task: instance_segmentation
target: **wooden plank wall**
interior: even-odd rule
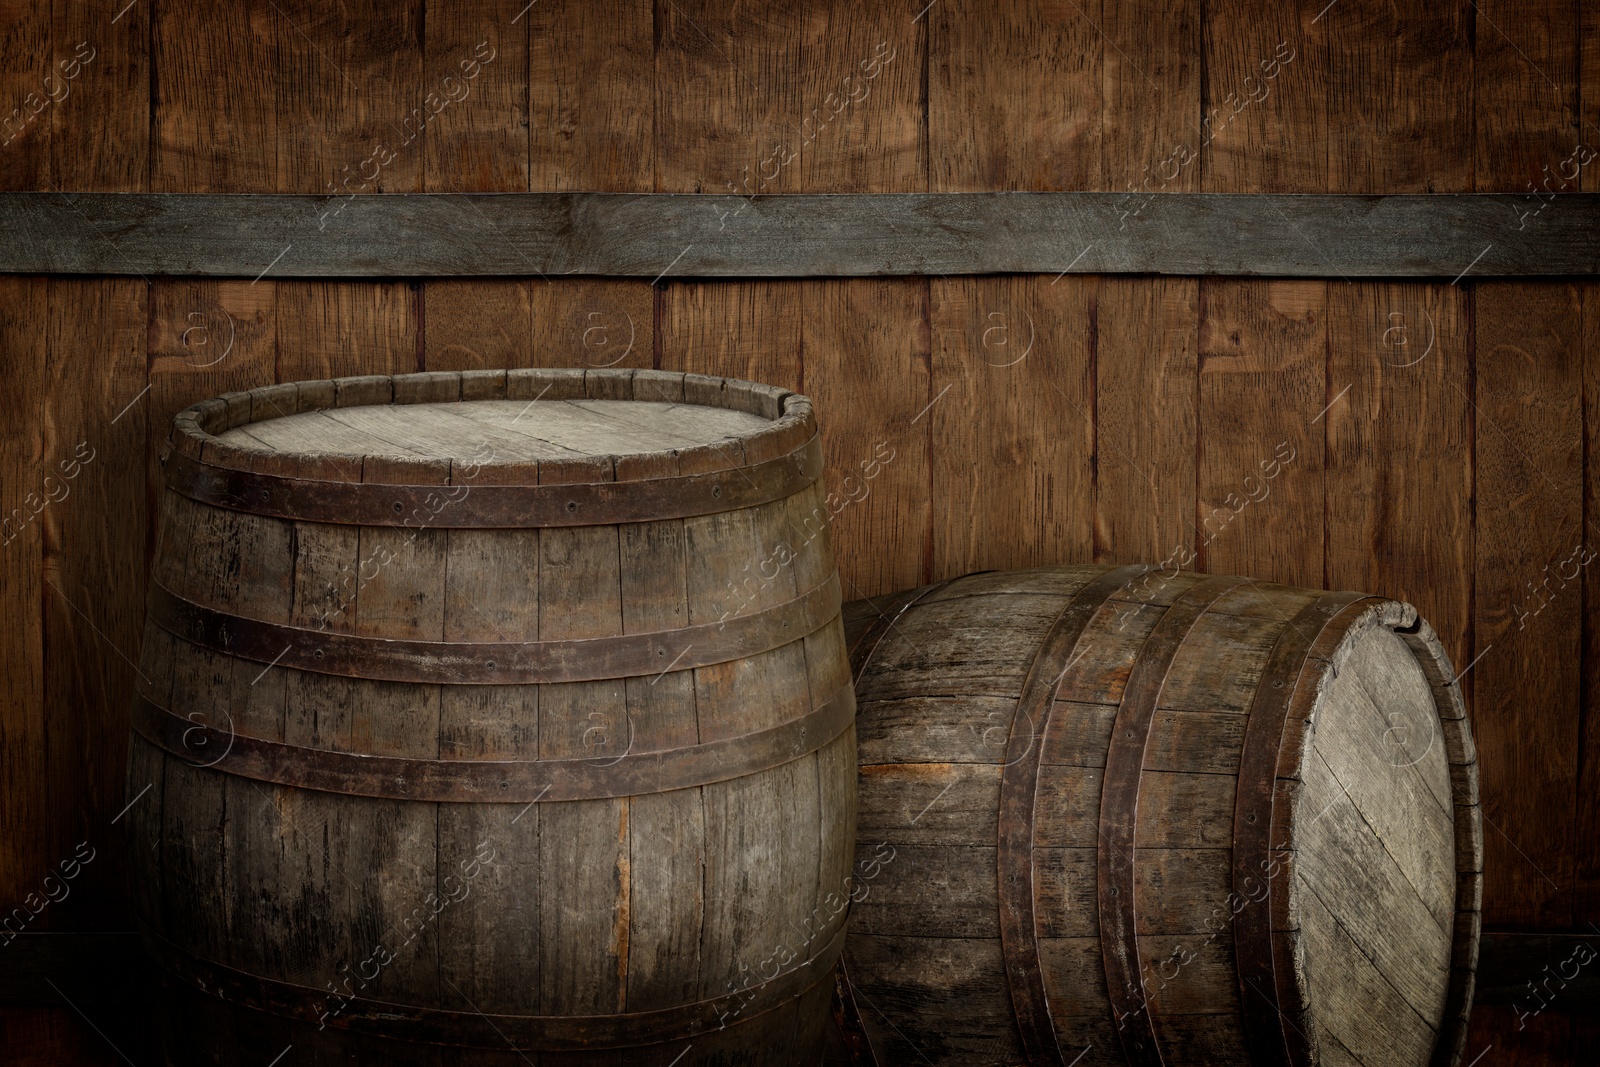
[[[1200,569],[1411,598],[1441,633],[1466,682],[1483,769],[1487,848],[1486,921],[1490,929],[1578,930],[1600,920],[1599,568],[1578,565],[1600,547],[1600,287],[1588,282],[1476,283],[1469,272],[1448,284],[1072,276],[706,283],[674,280],[667,262],[659,282],[552,279],[410,283],[0,277],[0,511],[15,517],[0,556],[0,907],[19,905],[84,841],[97,858],[29,930],[125,927],[119,833],[128,702],[153,535],[154,445],[181,406],[232,388],[350,373],[536,365],[649,366],[752,377],[805,390],[818,402],[839,509],[833,528],[848,593],[868,595],[977,569],[1072,561],[1176,560]],[[188,192],[651,191],[709,194],[706,209],[739,226],[739,197],[758,193],[1088,189],[1126,192],[1133,213],[1148,192],[1519,192],[1599,189],[1600,87],[1600,7],[1570,3],[1197,0],[715,4],[706,0],[413,0],[400,4],[32,3],[0,1],[0,189]],[[1572,1015],[1481,1010],[1467,1051],[1497,1050],[1485,1063],[1560,1063],[1582,1037]],[[115,1060],[65,1007],[52,1014],[0,1012],[0,1042],[47,1062]],[[1507,227],[1541,225],[1534,197]],[[893,453],[874,480],[858,479],[864,461]],[[337,199],[306,229],[339,224]]]

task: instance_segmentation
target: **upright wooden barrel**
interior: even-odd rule
[[[844,923],[843,894],[854,850],[854,714],[813,412],[804,396],[745,382],[646,370],[439,373],[286,384],[220,397],[179,414],[164,461],[166,488],[135,707],[129,778],[137,915],[172,982],[165,1042],[172,1063],[264,1064],[290,1044],[297,1063],[814,1064],[821,1054]]]
[[[1482,847],[1474,750],[1451,665],[1429,626],[1404,602],[1139,567],[1069,566],[977,575],[845,608],[860,714],[858,865],[841,1009],[856,1025],[859,1057],[885,1064],[1089,1064],[1450,1065],[1459,1059],[1477,955]]]

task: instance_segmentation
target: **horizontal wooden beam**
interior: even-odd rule
[[[23,933],[8,942],[0,941],[0,1006],[59,1006],[63,994],[78,1004],[116,1003],[144,997],[154,989],[150,961],[137,934],[129,932],[96,932],[88,933]],[[1476,1003],[1519,1004],[1530,1010],[1542,1003],[1552,1012],[1593,1011],[1600,994],[1600,934],[1533,934],[1486,932],[1481,936]]]
[[[1392,277],[1462,278],[1574,276],[1600,274],[1600,194],[1404,196],[1062,193],[850,194],[765,196],[574,193],[326,196],[75,193],[0,193],[0,272],[23,273],[262,277],[590,276],[676,278],[1101,273],[1359,278]]]

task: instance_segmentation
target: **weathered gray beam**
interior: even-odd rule
[[[1033,193],[781,195],[749,199],[723,195],[525,194],[377,195],[358,196],[0,193],[0,272],[268,277],[595,276],[662,278],[857,276],[1073,272],[1353,278],[1393,277],[1470,278],[1592,275],[1600,272],[1600,193],[1555,196],[1151,194]]]

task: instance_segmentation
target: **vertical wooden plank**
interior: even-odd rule
[[[1192,191],[1199,188],[1200,131],[1197,124],[1201,101],[1201,25],[1199,0],[1168,4],[1146,0],[1102,5],[1100,148],[1102,170],[1097,188],[1130,194],[1124,210],[1136,210],[1150,192]]]
[[[145,556],[150,534],[144,485],[148,405],[142,401],[146,385],[146,284],[140,279],[54,279],[50,285],[43,474],[47,495],[61,497],[42,516],[44,577],[45,713],[50,724],[51,795],[59,823],[57,847],[65,854],[79,841],[92,841],[106,857],[93,878],[63,903],[52,919],[89,927],[122,925],[122,837],[109,821],[123,808],[128,727],[127,696],[133,687],[143,623]]]
[[[1258,0],[1221,0],[1207,4],[1203,32],[1204,96],[1202,100],[1199,137],[1202,190],[1216,192],[1321,192],[1326,188],[1328,169],[1328,50],[1326,31],[1300,10]]]
[[[591,279],[580,281],[557,279],[536,279],[531,282],[532,341],[525,351],[519,352],[513,366],[595,368],[652,367],[656,295],[649,284],[627,279]]]
[[[13,366],[8,386],[0,395],[0,479],[5,487],[0,503],[0,608],[8,622],[7,640],[0,642],[0,785],[0,888],[9,909],[24,904],[26,916],[34,909],[25,899],[58,859],[52,852],[58,836],[53,830],[51,798],[43,784],[48,781],[44,695],[44,656],[41,605],[48,592],[42,581],[43,526],[38,515],[49,505],[42,479],[59,457],[46,454],[42,420],[49,308],[49,283],[41,277],[0,276],[0,343]]]
[[[156,460],[161,444],[167,440],[174,415],[188,405],[225,393],[273,383],[276,337],[276,286],[272,282],[157,280],[150,282],[148,344],[150,394],[138,403],[147,406],[150,447],[150,500],[157,500],[162,482]]]
[[[1471,125],[1473,6],[1453,4],[1394,4],[1368,0],[1343,0],[1322,13],[1315,33],[1327,45],[1328,191],[1348,193],[1451,193],[1471,191]],[[1296,78],[1298,58],[1282,78]]]
[[[461,0],[426,0],[423,82],[432,91],[449,101],[427,124],[424,187],[433,192],[525,192],[529,186],[528,41],[527,0],[497,0],[492,5]]]
[[[36,327],[48,332],[41,474],[49,476],[47,496],[63,496],[42,515],[44,716],[50,727],[48,774],[32,780],[30,787],[48,795],[52,854],[69,855],[79,842],[93,842],[100,864],[43,920],[55,928],[125,926],[123,835],[109,821],[124,806],[127,696],[133,680],[142,626],[145,552],[149,536],[143,469],[146,441],[145,282],[54,279],[49,285],[50,315]],[[6,69],[38,81],[31,88],[48,101],[20,142],[0,146],[11,162],[24,162],[47,145],[50,158],[40,189],[142,191],[148,187],[148,8],[118,14],[115,8],[72,3],[49,10],[49,46]],[[7,25],[8,44],[27,42]],[[84,361],[85,352],[109,358]]]
[[[273,70],[279,138],[276,173],[261,189],[340,196],[362,192],[421,192],[429,116],[444,104],[448,87],[423,81],[421,40],[423,0],[409,0],[395,5],[329,5],[297,0],[272,5],[277,49]]]
[[[662,368],[708,375],[743,378],[800,391],[802,387],[802,332],[806,294],[812,282],[774,281],[757,284],[713,281],[666,284],[661,289],[660,343]]]
[[[723,193],[706,203],[727,228],[740,225],[737,193],[918,190],[924,187],[925,152],[919,99],[925,20],[838,4],[804,11],[778,8],[758,22],[710,3],[659,5],[658,162],[660,191]],[[834,527],[848,597],[921,582],[926,571],[929,532],[927,414],[913,422],[929,402],[925,282],[863,280],[782,285],[733,283],[670,288],[663,298],[662,366],[744,375],[804,389],[815,399],[825,438],[828,486],[841,506]],[[869,485],[860,477],[880,441],[897,455]],[[799,372],[787,353],[804,351]]]
[[[839,2],[800,8],[771,8],[758,21],[737,10],[707,2],[677,3],[658,4],[660,34],[657,121],[659,191],[715,193],[719,198],[785,192],[884,192],[921,190],[925,185],[925,153],[920,104],[925,20]],[[738,225],[739,202],[721,199],[707,203],[707,211],[728,212],[724,226]]]
[[[1471,357],[1468,298],[1462,287],[1408,283],[1330,283],[1328,396],[1344,395],[1330,407],[1322,423],[1327,444],[1327,580],[1329,588],[1369,590],[1408,600],[1432,623],[1458,670],[1468,665],[1473,567]],[[1336,4],[1320,20],[1319,33],[1328,42],[1329,191],[1345,193],[1466,192],[1472,188],[1470,148],[1472,12],[1462,6],[1432,5],[1403,10],[1380,3]]]
[[[1333,396],[1326,389],[1326,284],[1312,281],[1274,282],[1230,279],[1200,281],[1200,360],[1195,557],[1203,569],[1316,587],[1323,585],[1323,427],[1316,420]],[[1201,104],[1201,187],[1205,192],[1322,192],[1327,182],[1327,51],[1320,28],[1293,10],[1251,0],[1224,0],[1207,6],[1203,36],[1204,94]]]
[[[1105,42],[1089,13],[1071,1],[1042,5],[1014,2],[996,4],[970,0],[946,0],[927,9],[929,62],[927,109],[930,191],[1063,190],[1100,188],[1103,177],[1101,161],[1102,60]]]
[[[1580,779],[1578,784],[1576,893],[1574,903],[1574,927],[1585,928],[1591,923],[1600,924],[1600,617],[1600,568],[1591,564],[1600,560],[1600,488],[1596,483],[1600,476],[1600,285],[1586,283],[1581,288],[1583,322],[1584,382],[1583,526],[1579,542],[1589,550],[1582,557],[1591,561],[1583,569],[1582,606],[1583,645],[1582,670]]]
[[[1467,667],[1473,567],[1471,366],[1467,296],[1459,287],[1411,283],[1333,284],[1330,295],[1329,394],[1345,394],[1323,417],[1327,447],[1327,571],[1329,588],[1367,590],[1412,602],[1436,630],[1458,670]]]
[[[650,0],[543,0],[526,8],[521,18],[528,32],[528,110],[529,188],[534,191],[576,191],[647,192],[655,185],[655,75],[654,17]]]
[[[1475,191],[1546,195],[1564,191],[1560,163],[1571,153],[1580,110],[1578,77],[1580,6],[1546,0],[1533,3],[1513,3],[1506,0],[1474,2]]]
[[[776,140],[763,144],[759,130],[752,144],[752,187],[746,187],[743,168],[734,180],[747,195],[756,192],[775,165],[781,171],[762,191],[835,191],[890,192],[925,190],[927,182],[924,74],[927,22],[896,9],[882,10],[836,0],[824,5],[808,5],[798,26],[801,65],[786,78],[798,88],[800,110],[778,114],[768,128]],[[741,68],[744,91],[749,92],[751,77],[762,80],[762,66]],[[786,107],[790,101],[779,95],[773,103]],[[725,184],[711,188],[721,194]]]
[[[1198,351],[1198,279],[1105,277],[1101,280],[1095,336],[1094,384],[1095,464],[1094,507],[1094,561],[1176,563],[1194,543]]]
[[[533,323],[530,301],[530,282],[523,280],[431,280],[423,283],[424,349],[421,370],[459,370],[502,369],[523,364]]]
[[[0,67],[0,151],[0,189],[8,191],[46,190],[55,187],[50,170],[51,159],[52,93],[60,94],[53,65],[58,59],[70,62],[75,58],[70,48],[59,56],[53,51],[52,28],[49,10],[29,0],[10,0],[0,7]]]
[[[528,182],[533,191],[647,192],[656,188],[655,16],[651,0],[606,0],[602,3],[542,2],[524,8],[520,23],[527,31]],[[655,344],[655,296],[649,283],[633,280],[539,278],[529,282],[530,329],[509,366],[562,367],[652,367]]]
[[[932,420],[934,525],[932,578],[937,579],[984,569],[1008,569],[1087,559],[1092,551],[1091,510],[1095,427],[1091,348],[1096,310],[1094,279],[1061,279],[1062,293],[1045,276],[993,279],[941,279],[934,282],[932,316],[934,343],[932,396],[939,398],[926,418]]]
[[[1482,772],[1485,831],[1485,926],[1563,928],[1572,921],[1573,850],[1579,732],[1579,678],[1581,588],[1570,581],[1582,552],[1582,379],[1579,296],[1574,286],[1562,284],[1484,283],[1476,287],[1476,367],[1477,543],[1473,616],[1476,648],[1474,729]]]
[[[1198,282],[1191,279],[1106,277],[1100,282],[1093,342],[1094,488],[1094,560],[1099,561],[1160,561],[1193,541],[1196,378],[1198,371]],[[1197,0],[1177,4],[1123,3],[1104,5],[1102,15],[1101,188],[1123,193],[1124,224],[1135,225],[1155,192],[1193,191],[1200,187],[1200,131],[1196,124],[1201,102],[1201,7]]]
[[[534,807],[539,820],[540,911],[539,924],[539,1011],[548,1014],[614,1013],[626,1010],[629,950],[629,825],[626,799],[551,803]],[[556,640],[619,635],[622,631],[619,530],[601,526],[541,530],[539,540],[539,639]],[[547,684],[539,692],[539,753],[541,759],[614,756],[614,742],[625,734],[627,714],[625,684],[619,680]],[[615,475],[609,458],[547,465],[541,468],[541,482],[608,480]]]
[[[986,565],[1013,565],[1087,557],[1091,551],[1093,419],[1091,330],[1097,287],[1096,279],[1075,277],[1046,281],[1001,279],[931,280],[930,289],[934,343],[933,420],[934,496],[933,573],[947,576]],[[1008,4],[999,9],[958,3],[928,9],[930,191],[1099,188],[1102,182],[1100,123],[1103,39],[1087,13],[1063,7],[1046,13]],[[998,461],[1001,478],[987,477]],[[1039,420],[1051,428],[1042,440]]]
[[[154,63],[152,130],[151,192],[258,192],[276,189],[278,170],[277,42],[283,30],[274,7],[217,10],[190,4],[172,4],[159,7],[152,16]]]
[[[1551,1010],[1523,1016],[1537,1001],[1530,1004],[1516,1005],[1480,1004],[1473,1007],[1462,1062],[1471,1064],[1472,1057],[1479,1056],[1482,1064],[1492,1063],[1508,1067],[1547,1067],[1578,1062],[1572,1042],[1575,1018],[1572,1014]]]
[[[1600,626],[1595,615],[1600,609],[1600,568],[1585,567],[1582,722],[1583,730],[1577,815],[1578,833],[1574,926],[1581,927],[1600,922]],[[1600,287],[1587,283],[1582,287],[1585,369],[1583,545],[1600,552],[1600,494],[1595,482],[1600,476]],[[1579,143],[1594,151],[1600,148],[1600,7],[1588,5],[1581,7],[1579,67],[1582,75]],[[1580,181],[1585,191],[1600,189],[1600,169],[1591,162]],[[1588,1039],[1584,1047],[1593,1047],[1600,1027],[1580,1023],[1575,1043]]]
[[[1092,553],[1094,421],[1093,332],[1098,279],[1072,278],[929,280],[935,367],[931,391],[934,525],[931,578],[987,567],[1089,559]],[[1097,189],[1106,181],[1101,155],[1104,37],[1091,15],[1076,5],[938,4],[928,9],[928,69],[929,191]]]
[[[279,283],[276,370],[278,381],[308,380],[372,374],[404,374],[419,370],[418,291],[408,282],[291,281]]]
[[[929,489],[935,445],[930,441],[931,419],[941,405],[931,389],[928,288],[917,278],[814,282],[806,288],[803,330],[805,389],[815,403],[824,439],[826,506],[847,601],[919,585],[928,581],[932,510]]]
[[[631,797],[628,803],[629,851],[629,915],[627,997],[630,1010],[641,1011],[696,1001],[700,982],[700,951],[705,923],[705,818],[701,789],[693,788]],[[624,525],[619,531],[623,630],[628,633],[668,631],[689,625],[689,537],[684,520]],[[691,746],[701,740],[696,709],[695,670],[682,670],[626,679],[627,724],[626,743],[633,752]],[[672,475],[679,472],[677,459],[669,454],[626,459],[630,474]]]
[[[425,187],[435,192],[522,191],[529,189],[529,25],[526,0],[505,0],[488,6],[451,0],[427,0],[425,74],[429,85],[451,78],[449,91],[461,96],[432,119],[427,129]],[[529,282],[520,280],[436,281],[424,283],[424,370],[458,370],[500,368],[523,365],[532,328]]]
[[[1326,389],[1326,286],[1319,281],[1202,281],[1195,554],[1198,569],[1316,588],[1323,585],[1324,555],[1323,413],[1331,399]]]
[[[770,19],[756,25],[706,3],[684,4],[656,3],[655,189],[662,192],[720,194],[707,199],[705,210],[718,216],[722,228],[738,225],[745,198],[770,188],[792,189],[793,161],[787,173],[774,152],[762,177],[762,158],[785,137],[796,139],[783,118],[797,122],[806,115],[793,79],[801,61],[791,13],[776,10]],[[658,294],[658,365],[663,369],[739,377],[801,389],[801,311],[803,286],[792,283],[669,283]]]
[[[52,76],[60,81],[60,99],[51,112],[52,173],[62,190],[145,191],[149,185],[150,53],[150,5],[100,5],[77,0],[52,10],[52,39],[63,54],[54,57]]]
[[[1582,299],[1572,286],[1553,283],[1487,283],[1474,287],[1477,544],[1474,601],[1473,725],[1481,763],[1485,842],[1484,923],[1489,928],[1565,928],[1572,922],[1580,717],[1581,592],[1566,577],[1573,565],[1564,563],[1583,539],[1582,436]],[[1538,197],[1563,190],[1562,162],[1572,154],[1580,103],[1577,63],[1581,5],[1546,3],[1518,5],[1490,0],[1475,5],[1475,190],[1524,194],[1535,211]],[[1536,214],[1509,219],[1507,224],[1532,229],[1549,222]]]

